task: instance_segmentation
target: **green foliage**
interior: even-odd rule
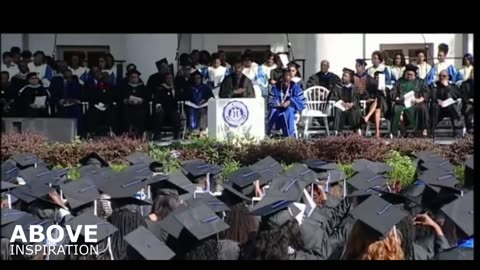
[[[461,184],[462,186],[464,185],[465,177],[465,167],[462,165],[458,165],[457,167],[456,165],[454,172],[457,179]]]
[[[353,165],[351,164],[339,164],[339,166],[341,170],[345,175],[347,178],[347,179],[351,177],[355,173],[353,169]]]
[[[286,171],[292,167],[293,167],[293,163],[289,164],[283,163],[285,162],[280,162],[282,167],[283,167],[283,171],[285,172]]]
[[[117,173],[122,171],[128,167],[128,165],[122,164],[112,164],[111,167],[113,171]]]
[[[151,143],[150,142],[149,149],[149,154],[152,159],[160,162],[163,164],[164,170],[167,173],[171,173],[180,167],[180,165],[179,161],[176,156],[176,154],[171,152],[173,151],[170,146],[164,147],[160,147]]]
[[[400,154],[400,152],[392,150],[388,153],[388,157],[385,162],[385,163],[393,168],[388,174],[389,179],[391,184],[392,183],[399,181],[402,186],[406,186],[412,183],[414,179],[415,174],[416,170],[416,167],[411,158],[407,156]]]
[[[223,164],[223,169],[221,175],[223,179],[226,179],[227,176],[239,169],[240,169],[241,166],[239,162],[237,161],[228,161]]]
[[[80,173],[78,169],[79,168],[70,168],[70,171],[68,173],[68,179],[72,180],[76,180],[80,178]]]

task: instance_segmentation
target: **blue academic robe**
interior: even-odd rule
[[[212,91],[209,87],[204,84],[197,86],[191,85],[191,92],[189,96],[189,101],[197,105],[203,104],[202,100],[207,101],[214,96],[213,95]],[[189,107],[188,115],[189,119],[189,125],[190,129],[195,130],[200,128],[202,119],[200,119],[200,110],[207,108],[198,109]]]
[[[438,70],[438,64],[435,64],[430,70],[425,79],[427,85],[431,85],[435,83],[436,80],[438,80],[438,73],[442,70]],[[450,81],[454,82],[454,83],[458,81],[460,78],[457,77],[458,72],[457,71],[455,67],[451,64],[447,67],[447,71],[450,77]]]
[[[300,85],[292,81],[290,84],[289,90],[284,95],[282,89],[281,84],[277,84],[274,86],[269,94],[268,105],[270,111],[269,116],[267,133],[270,133],[273,127],[277,129],[282,129],[284,136],[295,137],[295,114],[302,111],[306,106],[306,100],[303,94],[303,90],[301,89]],[[290,106],[286,108],[278,108],[279,105],[286,100],[290,100]]]

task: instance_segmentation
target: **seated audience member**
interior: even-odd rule
[[[126,123],[128,131],[136,133],[138,135],[142,135],[145,131],[145,125],[147,116],[149,111],[150,93],[151,93],[147,88],[140,80],[141,73],[134,69],[127,72],[128,82],[127,84],[123,85],[118,90],[120,94],[120,101],[123,106],[123,118]]]
[[[161,128],[168,125],[173,127],[174,140],[178,140],[180,137],[181,121],[181,117],[179,112],[178,103],[181,99],[180,93],[174,86],[173,77],[170,73],[163,74],[163,82],[159,87],[154,89],[153,96],[153,104],[154,122],[153,126],[154,130],[154,140],[161,140]]]
[[[169,70],[169,66],[168,62],[166,58],[163,58],[155,63],[155,64],[157,68],[157,72],[151,75],[150,76],[147,81],[147,88],[149,88],[151,92],[153,92],[155,88],[161,87],[162,82],[163,84],[162,79],[163,75],[170,72]]]
[[[33,56],[32,52],[28,50],[24,50],[23,52],[22,50],[21,56],[21,60],[22,58],[21,62],[27,63],[27,64],[31,62],[32,62],[32,56]]]
[[[11,86],[9,80],[9,73],[6,71],[2,71],[1,73],[0,98],[0,111],[2,116],[11,116],[13,112],[12,107],[13,109],[14,97],[14,92],[12,91]]]
[[[460,89],[463,98],[462,101],[462,114],[464,115],[465,119],[465,125],[469,133],[473,133],[473,127],[474,105],[474,79],[473,72],[471,76],[469,79],[463,81]]]
[[[81,89],[79,81],[77,77],[73,75],[72,71],[68,69],[63,72],[63,76],[60,87],[60,91],[56,93],[58,101],[57,112],[60,117],[75,118],[77,121],[77,129],[79,134],[83,134],[84,128],[81,99]],[[53,86],[53,80],[52,83]]]
[[[21,49],[19,47],[15,46],[13,47],[11,47],[10,51],[12,58],[13,64],[14,62],[17,66],[21,61]]]
[[[68,70],[68,66],[66,62],[61,60],[58,60],[53,67],[54,69],[55,74],[52,79],[49,88],[51,94],[50,103],[51,113],[52,115],[56,115],[59,104],[60,96],[64,89],[64,84],[65,80],[64,76],[64,72]]]
[[[373,77],[369,75],[365,68],[366,64],[365,60],[361,59],[356,59],[356,65],[355,63],[356,72],[354,75],[354,84],[358,91],[363,95],[370,89],[376,85],[375,81]]]
[[[222,83],[220,89],[220,98],[254,98],[255,94],[253,84],[251,80],[245,75],[243,73],[244,66],[242,61],[239,59],[237,59],[234,64],[234,68],[235,72],[225,78]]]
[[[433,103],[432,107],[436,121],[433,128],[435,128],[440,121],[445,117],[449,117],[453,128],[456,122],[460,121],[460,114],[458,110],[457,102],[447,105],[446,106],[446,102],[450,102],[452,98],[455,102],[462,97],[460,91],[456,85],[452,83],[449,83],[448,76],[448,71],[444,70],[439,73],[439,80],[436,84],[436,99]],[[456,132],[454,127],[453,129],[454,133]]]
[[[431,86],[435,84],[439,79],[439,73],[444,70],[448,70],[447,71],[449,75],[449,81],[456,82],[458,74],[457,76],[458,71],[456,69],[453,64],[449,64],[446,62],[446,58],[449,51],[449,47],[447,44],[443,43],[438,46],[438,51],[437,58],[439,62],[433,66],[433,67],[427,75],[425,79],[427,84],[427,85]]]
[[[300,66],[297,63],[292,61],[287,65],[287,69],[290,74],[291,78],[292,79],[290,80],[299,85],[303,92],[304,89],[304,85],[299,71]]]
[[[176,94],[177,99],[180,100],[185,100],[186,98],[186,93],[190,92],[191,85],[190,81],[190,75],[192,71],[192,65],[190,59],[185,65],[181,66],[180,70],[177,74],[174,79],[174,86]]]
[[[204,137],[207,126],[207,114],[208,108],[207,103],[210,98],[213,98],[213,94],[211,89],[209,87],[202,83],[203,79],[201,73],[197,70],[191,74],[191,86],[190,91],[186,93],[186,100],[192,103],[197,106],[203,106],[199,108],[195,108],[191,106],[186,106],[187,114],[187,120],[188,126],[191,131],[195,130],[199,130],[200,134],[200,137]]]
[[[97,64],[100,69],[102,76],[106,78],[106,81],[109,85],[114,86],[115,86],[116,80],[115,74],[112,69],[111,70],[107,64],[107,58],[106,56],[102,56],[97,59]]]
[[[26,63],[20,62],[18,66],[19,67],[19,71],[10,81],[10,88],[12,92],[12,96],[14,100],[13,109],[13,114],[15,115],[19,115],[18,112],[19,107],[18,105],[20,104],[18,100],[19,98],[18,91],[28,84],[28,82],[26,78],[29,71],[28,67]]]
[[[258,65],[257,63],[253,61],[253,56],[249,53],[244,53],[242,56],[243,65],[244,67],[242,72],[246,76],[252,81],[254,87],[255,93],[255,97],[259,97],[260,94],[264,97],[268,96],[267,89],[268,83],[264,72],[262,66]]]
[[[276,55],[270,51],[267,51],[266,55],[266,59],[264,63],[262,64],[262,68],[268,81],[270,81],[271,71],[277,68],[277,63],[276,65],[275,59]]]
[[[374,74],[376,83],[372,84],[368,92],[367,105],[368,114],[364,117],[364,121],[367,123],[369,122],[372,115],[374,115],[375,131],[376,129],[375,137],[378,138],[380,137],[380,122],[382,115],[386,115],[388,109],[387,100],[387,96],[388,96],[387,92],[386,87],[381,87],[384,89],[378,89],[380,84],[379,81],[379,76],[383,72],[377,72]]]
[[[367,69],[368,75],[372,77],[372,79],[376,71],[384,72],[385,76],[386,87],[391,87],[392,76],[390,67],[386,66],[384,63],[385,60],[383,55],[382,52],[378,51],[374,51],[371,56],[372,58],[372,67],[371,67]]]
[[[392,85],[399,79],[404,76],[403,75],[405,70],[406,63],[405,56],[402,54],[404,53],[396,53],[394,56],[393,64],[391,68],[391,78],[392,82],[391,83]]]
[[[45,62],[45,55],[42,51],[38,51],[34,53],[34,57],[33,61],[28,64],[29,71],[37,73],[38,78],[40,79],[44,87],[49,87],[54,74],[53,71],[52,67],[46,63]]]
[[[405,77],[397,81],[396,83],[390,92],[391,98],[394,103],[393,110],[391,133],[395,136],[397,135],[399,127],[401,127],[403,135],[406,135],[406,127],[414,128],[416,133],[420,133],[424,136],[427,136],[428,113],[427,104],[429,101],[429,91],[427,85],[420,79],[416,76],[417,67],[413,65],[406,65]],[[414,96],[410,105],[406,105],[404,95],[413,91]]]
[[[70,62],[70,66],[68,67],[72,74],[78,78],[80,84],[83,85],[87,78],[87,68],[81,66],[80,57],[78,54],[73,54],[71,57]]]
[[[346,68],[344,70],[342,78],[342,82],[336,85],[332,90],[329,95],[328,100],[335,101],[342,109],[336,106],[335,107],[334,130],[338,133],[342,132],[347,120],[351,129],[355,131],[360,132],[361,119],[360,99],[359,92],[356,88],[354,84],[354,71]]]
[[[267,134],[270,134],[273,128],[282,130],[282,136],[296,137],[295,114],[300,112],[305,108],[306,104],[305,98],[303,95],[303,91],[300,86],[300,85],[292,81],[292,72],[284,70],[282,81],[277,83],[272,89],[269,95],[268,106],[270,111],[267,132]]]
[[[322,60],[321,63],[321,70],[315,74],[310,77],[307,82],[307,89],[313,86],[320,86],[324,87],[330,91],[333,89],[336,84],[340,83],[340,79],[336,74],[329,72],[330,65],[328,60]]]
[[[423,80],[424,80],[431,69],[431,65],[427,63],[425,51],[421,50],[418,50],[416,53],[417,59],[416,57],[416,62],[413,64],[418,67],[418,77]]]
[[[219,50],[218,52],[221,63],[222,66],[226,68],[227,72],[227,75],[232,72],[232,66],[227,62],[226,61],[226,54],[223,50]]]
[[[49,105],[50,94],[48,90],[42,85],[39,78],[36,73],[32,72],[27,74],[27,78],[28,84],[18,91],[19,97],[19,117],[49,117],[48,103]]]
[[[474,62],[473,55],[468,53],[464,55],[463,60],[463,67],[458,71],[457,80],[457,85],[459,85],[460,86],[462,82],[467,80],[471,78],[473,76],[474,70]]]
[[[9,73],[9,77],[10,79],[19,72],[19,70],[17,64],[14,63],[12,59],[12,54],[9,52],[5,52],[2,54],[2,58],[1,71],[5,71]]]
[[[86,83],[86,91],[85,95],[89,104],[89,108],[87,116],[87,131],[90,133],[104,135],[116,128],[116,109],[114,105],[112,86],[109,82],[109,77],[102,75],[101,69],[97,66],[93,66],[90,71],[90,77]]]
[[[214,95],[218,97],[219,90],[220,86],[224,79],[226,75],[226,68],[222,66],[221,65],[220,59],[217,53],[213,53],[215,54],[212,54],[211,65],[205,69],[206,71],[206,84],[211,88],[214,93]]]

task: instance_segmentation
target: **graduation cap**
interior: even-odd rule
[[[218,171],[216,167],[210,164],[209,164],[202,162],[203,163],[191,162],[193,163],[188,163],[182,166],[183,171],[184,170],[188,173],[187,176],[192,182],[196,183],[200,181],[200,179],[202,179],[208,174],[212,175],[218,173]]]
[[[1,181],[1,192],[2,192],[14,189],[15,188],[19,187],[20,186],[9,182]]]
[[[426,170],[442,170],[446,172],[452,172],[455,170],[455,166],[452,165],[449,161],[445,160],[444,161],[438,162],[422,162],[420,165],[421,169]]]
[[[164,58],[156,62],[155,63],[155,64],[158,70],[160,70],[162,64],[166,64],[167,65],[169,64],[166,58]]]
[[[148,165],[152,171],[157,172],[158,172],[163,168],[163,164],[157,161],[154,161],[147,153],[141,152],[134,152],[126,157],[127,161],[129,161],[130,165],[134,165],[139,163],[143,163]]]
[[[399,193],[395,193],[379,189],[374,189],[377,191],[381,194],[381,198],[393,204],[397,205],[401,205],[405,207],[406,209],[410,209],[417,206],[421,205],[421,202],[417,202],[419,201],[414,198],[411,198],[408,196]]]
[[[467,237],[470,237],[474,235],[474,204],[473,191],[471,191],[458,198],[452,202],[442,207],[441,211],[449,218],[464,232]]]
[[[44,198],[43,197],[47,196],[49,192],[53,189],[48,186],[41,183],[26,183],[26,184],[12,190],[11,194],[21,200],[27,203],[30,203],[36,200],[40,200],[50,202],[50,201]]]
[[[24,153],[22,154],[18,154],[11,157],[12,160],[16,162],[17,167],[21,168],[19,169],[24,169],[28,167],[33,166],[41,161],[39,159],[37,156],[37,155],[30,153]]]
[[[43,165],[40,165],[36,167],[29,167],[25,169],[20,171],[19,174],[25,181],[25,182],[30,183],[34,182],[40,184],[48,185],[57,182],[54,177],[52,173],[47,167]]]
[[[422,181],[435,191],[439,192],[440,188],[440,187],[444,187],[451,188],[455,187],[459,182],[456,178],[453,172],[447,172],[440,170],[427,170],[429,171],[425,171],[422,175],[418,176],[418,180]]]
[[[338,170],[339,168],[338,164],[329,162],[327,161],[315,159],[310,159],[312,160],[305,160],[303,163],[309,167],[311,169],[318,172],[325,171],[334,170]]]
[[[276,213],[287,208],[290,204],[295,201],[290,199],[286,198],[285,194],[281,193],[277,191],[272,190],[264,196],[260,202],[259,202],[251,209],[250,214],[257,216],[268,216]]]
[[[103,187],[106,183],[110,181],[110,179],[117,175],[118,174],[114,172],[112,168],[108,167],[104,167],[100,168],[95,165],[86,165],[88,166],[84,166],[80,167],[79,172],[81,177],[87,177],[93,180],[96,186],[102,191],[101,187]]]
[[[188,232],[200,241],[225,230],[230,227],[217,215],[208,207],[204,204],[199,204],[199,205],[188,207],[174,214],[174,217],[178,223],[174,222],[167,223],[163,225],[164,230],[168,232],[171,236],[180,235],[177,228],[172,228],[171,225],[176,226],[180,224],[180,229]]]
[[[10,159],[2,163],[1,168],[1,181],[3,181],[10,182],[15,180],[19,173],[19,170],[16,165],[16,162]]]
[[[119,230],[115,226],[108,222],[96,216],[89,212],[85,212],[80,215],[74,218],[67,221],[66,224],[71,226],[74,228],[78,228],[79,224],[83,227],[87,225],[97,225],[96,231],[96,235],[97,243],[117,232]],[[83,228],[80,233],[80,234],[85,237]]]
[[[387,233],[397,224],[403,219],[409,215],[407,213],[397,206],[383,199],[378,196],[371,196],[351,211],[352,216],[366,225],[378,233],[382,237]]]
[[[176,217],[176,215],[189,209],[189,207],[183,204],[182,204],[175,208],[174,210],[158,223],[158,226],[163,230],[176,239],[180,238],[181,233],[183,229],[183,225],[180,223]]]
[[[73,181],[61,186],[62,191],[68,202],[71,209],[75,209],[86,204],[94,201],[100,197],[100,194],[96,186],[93,181],[89,178],[80,178],[79,180]]]
[[[129,69],[131,70],[128,70],[126,74],[127,76],[128,77],[129,77],[133,74],[137,74],[139,77],[141,74],[138,70],[134,69]]]
[[[141,200],[134,197],[136,193],[146,186],[147,177],[130,172],[124,171],[117,174],[117,177],[115,179],[111,179],[99,188],[102,192],[108,194],[112,200],[116,200],[119,206],[131,204],[136,205],[149,204],[149,202],[145,200]]]
[[[283,171],[283,168],[280,163],[279,163],[274,159],[270,156],[268,156],[250,166],[250,168],[260,174],[260,180],[259,178],[260,186],[262,186],[266,184]]]
[[[285,175],[291,178],[299,178],[303,181],[305,182],[305,186],[314,182],[317,178],[317,174],[313,171],[308,168],[305,165],[297,163],[284,172]]]
[[[418,69],[418,67],[412,64],[407,64],[405,67],[405,71],[412,71],[416,73]]]
[[[123,171],[121,172],[123,173],[135,175],[137,177],[144,177],[150,179],[153,175],[152,171],[150,170],[148,165],[144,163],[137,163],[139,164],[132,165],[128,167]]]
[[[471,156],[467,157],[466,161],[465,162],[464,181],[464,186],[467,188],[472,188],[474,185],[474,159],[472,154]]]
[[[216,213],[220,213],[225,211],[229,211],[230,209],[226,204],[215,197],[208,193],[198,193],[200,194],[196,194],[195,198],[191,198],[189,199],[185,202],[189,207],[196,206],[203,204],[210,208],[210,209]]]
[[[362,172],[368,170],[369,170],[376,174],[382,174],[387,172],[391,170],[392,168],[384,163],[382,162],[373,162],[369,160],[365,159],[358,159],[354,161],[353,168],[356,172]]]
[[[254,182],[260,179],[260,174],[256,171],[249,167],[242,167],[228,176],[226,178],[231,182],[232,186],[233,187],[242,192],[242,194],[247,195],[251,195],[254,191]]]
[[[15,222],[25,216],[30,214],[25,212],[19,211],[15,209],[5,208],[1,208],[1,225],[2,227],[8,224]]]
[[[360,172],[356,174],[351,178],[349,179],[347,183],[351,186],[358,190],[368,190],[369,188],[376,187],[381,187],[385,186],[387,182],[385,178],[381,175],[376,174],[373,172],[368,170],[366,171]]]
[[[363,59],[357,59],[355,60],[357,64],[364,66],[368,65],[367,64],[365,60]]]
[[[252,199],[236,189],[231,182],[226,182],[226,183],[219,184],[224,188],[222,194],[221,198],[222,197],[224,201],[227,201],[232,205],[243,202],[250,202]]]
[[[419,151],[421,152],[416,152],[412,153],[413,156],[423,161],[434,160],[443,160],[443,159],[440,155],[430,151]]]
[[[90,164],[96,165],[100,167],[109,167],[109,166],[108,162],[95,152],[93,152],[80,159],[79,162],[80,164],[85,166],[86,165],[92,165]]]
[[[53,176],[55,181],[52,184],[52,186],[58,186],[62,184],[67,180],[69,171],[70,171],[70,168],[67,168],[63,169],[55,169],[51,170],[51,172]]]
[[[174,190],[180,195],[184,194],[189,192],[189,191],[183,188],[180,184],[173,181],[166,175],[155,175],[146,182],[147,184],[152,186],[152,188],[158,192],[158,191],[163,190]]]
[[[15,230],[15,226],[19,225],[22,227],[27,243],[21,241],[21,239],[16,239],[17,242],[23,244],[27,244],[31,242],[28,242],[30,238],[30,229],[29,229],[31,225],[39,225],[43,227],[44,232],[49,226],[54,223],[50,220],[44,220],[28,214],[27,214],[12,222],[2,227],[1,232],[1,237],[11,239]]]
[[[147,260],[168,260],[174,257],[175,253],[162,241],[157,238],[154,234],[143,226],[141,226],[136,229],[125,236],[124,235],[124,240],[144,258]]]

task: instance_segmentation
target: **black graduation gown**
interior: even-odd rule
[[[14,102],[12,105],[13,105],[13,116],[20,116],[20,103],[19,98],[18,91],[24,87],[28,84],[28,82],[25,77],[21,76],[17,74],[11,79],[10,83],[10,87],[12,94]]]
[[[180,75],[177,75],[174,80],[174,87],[176,91],[176,93],[175,94],[178,100],[187,100],[186,95],[186,94],[190,92],[191,84],[189,79],[184,77]]]
[[[131,129],[142,134],[145,130],[146,121],[149,111],[150,93],[146,86],[141,83],[134,85],[128,83],[122,85],[120,89],[116,89],[116,93],[118,92],[120,96],[120,100],[116,102],[122,105],[122,109],[123,115],[123,119],[126,123],[127,130]],[[124,102],[132,96],[143,99],[143,102],[140,104],[131,104]]]
[[[156,133],[160,132],[161,127],[166,125],[173,126],[174,130],[174,133],[179,133],[181,126],[181,117],[179,111],[178,105],[178,101],[182,98],[176,89],[169,88],[167,85],[162,84],[161,86],[154,89],[153,92],[153,98],[154,124],[153,128]]]
[[[20,117],[48,117],[49,115],[48,111],[48,107],[50,96],[49,91],[41,85],[33,87],[29,85],[19,90],[19,97]],[[46,95],[46,106],[43,108],[31,108],[30,105],[34,103],[36,97],[41,97]]]
[[[473,248],[461,247],[456,247],[449,249],[442,252],[436,255],[433,259],[434,260],[474,260],[474,250]]]
[[[14,112],[13,110],[14,102],[14,93],[10,84],[9,84],[0,89],[0,112],[3,117],[13,116]]]
[[[342,84],[337,84],[332,90],[329,95],[328,100],[335,101],[343,100],[346,103],[353,103],[353,107],[349,110],[343,111],[335,107],[334,129],[339,132],[341,132],[347,120],[349,122],[351,129],[355,130],[359,128],[361,124],[361,110],[359,101],[360,99],[359,92],[353,84],[349,89]]]
[[[85,97],[89,104],[89,108],[87,118],[87,129],[91,132],[103,133],[107,132],[109,128],[116,130],[116,112],[117,112],[116,108],[113,104],[114,98],[112,86],[107,83],[95,80],[92,78],[85,83],[87,84],[85,93]],[[100,110],[94,106],[100,103],[103,103],[105,107],[105,110]]]
[[[415,241],[414,246],[415,257],[421,259],[431,259],[437,254],[452,247],[445,236],[436,236],[434,232],[430,231],[430,233],[424,237],[420,238]],[[416,245],[422,248],[415,248]]]
[[[220,98],[254,98],[255,94],[252,81],[249,78],[242,74],[239,80],[236,74],[234,73],[225,78],[222,83],[220,87],[220,92],[219,94]],[[239,95],[234,94],[234,90],[239,88],[244,88],[247,90],[243,94]]]
[[[475,93],[474,88],[474,79],[470,79],[463,82],[460,88],[460,93],[462,97],[462,105],[461,112],[465,117],[465,124],[468,130],[473,128],[472,122],[473,124],[474,107],[474,103],[469,100],[474,98]]]
[[[436,123],[440,122],[444,117],[450,117],[451,120],[460,120],[460,115],[457,109],[458,107],[455,103],[443,109],[439,104],[438,106],[437,100],[446,100],[450,98],[456,100],[462,97],[461,96],[460,89],[454,84],[450,84],[446,86],[443,85],[437,81],[436,86],[436,99],[432,102],[436,108],[435,112],[436,114]]]
[[[313,86],[321,86],[326,88],[330,91],[338,84],[341,82],[340,79],[336,74],[329,72],[325,73],[319,72],[310,77],[307,82],[307,86],[306,89],[307,89]]]

